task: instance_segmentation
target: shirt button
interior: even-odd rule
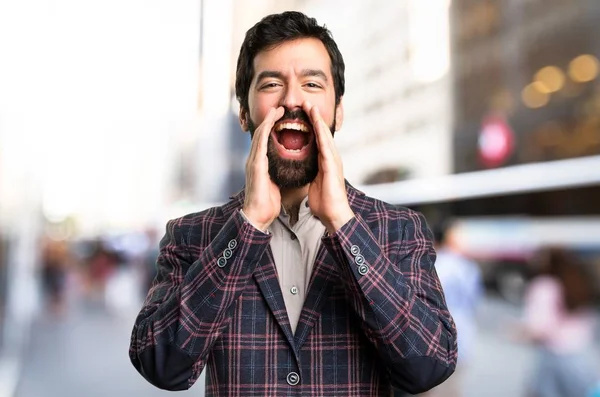
[[[295,233],[291,233],[291,237],[290,235],[291,240],[296,240],[297,238],[296,234]]]
[[[296,295],[298,292],[298,288],[296,286],[292,286],[290,289],[290,293],[293,295]]]
[[[287,376],[287,383],[292,386],[299,384],[300,380],[298,373],[294,372],[290,372]]]

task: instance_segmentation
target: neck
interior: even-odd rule
[[[301,203],[308,194],[308,185],[300,188],[286,189],[281,189],[281,201],[282,205],[290,217],[290,222],[292,225],[297,221],[299,213],[299,208]]]

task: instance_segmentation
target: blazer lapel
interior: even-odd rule
[[[338,265],[323,245],[321,245],[316,257],[304,304],[296,330],[294,337],[295,346],[299,351],[321,314],[321,309],[327,298],[331,289],[339,279]],[[356,189],[346,181],[346,187],[350,206],[355,214],[366,215],[370,209],[368,200],[364,200],[364,193]]]
[[[254,277],[265,300],[291,346],[294,347],[294,340],[282,293],[279,282],[272,252],[269,246],[266,252],[262,257],[254,272]]]
[[[325,247],[321,245],[318,251],[313,268],[304,303],[294,337],[294,342],[297,349],[300,350],[308,335],[314,326],[321,313],[321,308],[328,296],[331,288],[339,277],[339,272],[333,259],[327,251]]]

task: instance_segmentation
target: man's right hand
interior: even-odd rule
[[[246,175],[245,198],[244,204],[242,209],[245,215],[253,225],[263,231],[265,231],[280,213],[281,207],[281,197],[279,187],[270,179],[267,152],[268,142],[274,123],[282,117],[284,113],[284,107],[279,107],[276,109],[272,107],[264,120],[255,131],[246,165]]]

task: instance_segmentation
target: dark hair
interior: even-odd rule
[[[564,291],[564,303],[569,312],[577,309],[592,305],[594,299],[594,295],[592,283],[593,278],[589,273],[585,263],[574,253],[559,247],[550,247],[539,253],[543,265],[542,274],[546,274],[554,277],[562,284]]]
[[[324,45],[329,55],[331,62],[331,72],[333,79],[337,106],[345,90],[345,82],[344,78],[345,66],[342,56],[329,30],[324,26],[319,26],[315,18],[311,18],[300,12],[292,11],[287,11],[282,13],[269,15],[264,18],[247,31],[245,38],[241,46],[237,63],[235,89],[237,98],[242,109],[248,109],[248,98],[250,86],[254,75],[254,59],[259,52],[273,47],[283,42],[303,38],[315,38],[320,40]]]

